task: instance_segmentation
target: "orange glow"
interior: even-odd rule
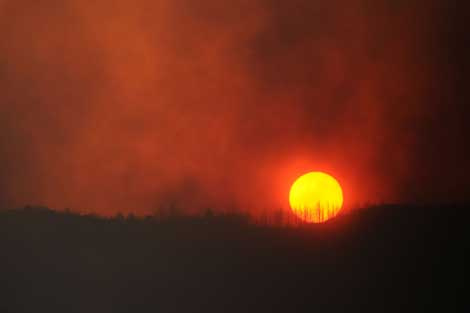
[[[300,218],[307,222],[316,223],[322,223],[337,215],[341,209],[343,204],[343,194],[341,186],[336,179],[329,175],[321,172],[310,172],[298,178],[292,186],[290,191],[289,200],[292,211]]]

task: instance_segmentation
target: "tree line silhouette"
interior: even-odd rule
[[[323,224],[315,225],[287,223],[284,211],[274,210],[272,214],[253,220],[246,214],[234,212],[224,213],[208,210],[198,216],[186,216],[179,214],[156,214],[151,216],[119,215],[110,218],[74,213],[69,210],[54,211],[44,207],[27,207],[20,209],[0,211],[0,312],[310,312],[413,312],[436,308],[448,312],[459,312],[464,306],[462,300],[463,286],[466,279],[467,247],[465,239],[468,234],[467,206],[420,206],[384,205],[364,209],[341,215]]]

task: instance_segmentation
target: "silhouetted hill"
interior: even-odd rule
[[[242,215],[183,217],[167,219],[124,217],[110,219],[55,212],[42,207],[0,212],[0,247],[2,254],[0,261],[0,312],[244,312],[416,312],[439,309],[443,312],[463,312],[466,307],[462,298],[466,267],[468,206],[380,206],[356,211],[320,225],[302,225],[298,227],[258,226]]]

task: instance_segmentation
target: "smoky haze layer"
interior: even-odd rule
[[[159,208],[171,206],[196,210],[207,207],[260,209],[286,207],[288,188],[297,176],[312,170],[323,170],[337,177],[344,189],[345,202],[465,200],[467,164],[459,102],[464,83],[455,83],[463,72],[459,64],[447,60],[464,58],[459,42],[458,8],[448,8],[444,1],[313,1],[241,0],[225,2],[210,0],[190,0],[14,1],[2,0],[0,6],[0,206],[18,206],[33,203],[113,214],[119,211],[146,213]]]

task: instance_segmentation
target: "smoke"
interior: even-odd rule
[[[434,100],[440,92],[433,91],[433,77],[440,71],[437,52],[432,52],[434,38],[438,35],[438,13],[441,7],[433,2],[421,5],[416,1],[310,1],[242,0],[223,2],[214,0],[66,1],[4,1],[0,6],[0,205],[9,207],[39,202],[57,208],[65,207],[107,214],[119,211],[146,213],[161,207],[174,206],[195,210],[207,207],[224,208],[242,207],[253,210],[286,206],[288,187],[296,177],[310,170],[322,170],[332,173],[343,185],[346,202],[405,201],[427,198],[439,187],[422,184],[420,176],[436,163],[423,160],[430,124],[439,112]],[[457,189],[450,197],[459,197]]]

